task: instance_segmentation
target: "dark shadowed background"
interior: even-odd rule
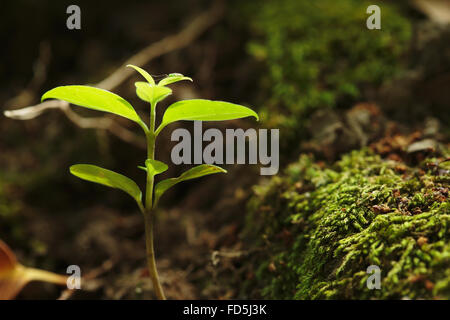
[[[259,124],[247,119],[222,123],[219,128],[280,128],[280,156],[282,167],[299,157],[300,152],[313,153],[322,163],[332,163],[345,152],[367,146],[390,134],[392,127],[404,134],[424,130],[426,121],[438,124],[438,139],[448,145],[450,64],[449,27],[411,1],[382,1],[382,30],[367,30],[365,23],[368,16],[365,10],[371,2],[351,0],[336,1],[322,0],[313,2],[297,0],[224,1],[178,0],[154,1],[17,1],[2,2],[0,25],[2,48],[0,52],[0,110],[5,111],[38,104],[42,93],[58,85],[98,83],[123,66],[125,61],[151,44],[179,33],[207,12],[217,16],[184,46],[155,57],[142,67],[155,76],[178,72],[193,78],[195,82],[174,84],[174,94],[167,102],[194,97],[229,101],[251,106],[262,116]],[[23,264],[63,273],[70,264],[79,265],[84,274],[95,274],[83,290],[74,294],[72,298],[111,299],[154,298],[145,268],[145,247],[141,217],[134,203],[123,193],[80,181],[69,174],[68,167],[75,163],[93,163],[125,174],[143,185],[144,176],[138,168],[146,155],[138,140],[131,144],[104,129],[81,129],[60,110],[48,110],[36,118],[22,121],[0,116],[0,238],[10,246]],[[242,230],[245,223],[247,201],[252,195],[252,187],[261,181],[257,165],[228,165],[229,174],[204,178],[180,185],[165,196],[159,209],[156,230],[156,251],[163,285],[171,299],[222,298],[261,298],[261,284],[254,280],[254,270],[248,266],[245,254],[257,249],[243,239]],[[26,287],[18,298],[58,298],[61,291],[52,285],[33,283]],[[147,112],[146,107],[135,95],[133,84],[139,76],[134,75],[112,90],[131,102],[141,115]],[[192,123],[180,123],[165,130],[157,144],[157,159],[170,164],[170,132],[178,125],[192,129]],[[68,30],[66,9],[71,3],[81,7],[81,30]],[[141,132],[132,123],[110,116],[120,125],[138,136]],[[179,175],[187,166],[172,166],[163,178]],[[74,109],[80,116],[89,117],[103,114]],[[368,113],[375,118],[364,118]]]

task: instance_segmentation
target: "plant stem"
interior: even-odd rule
[[[149,270],[149,274],[151,278],[156,295],[159,300],[165,300],[166,298],[164,294],[163,289],[159,280],[158,272],[157,270],[154,252],[153,237],[153,213],[151,209],[146,211],[144,215],[145,225],[146,238],[147,258],[148,266]]]
[[[154,222],[152,204],[153,196],[154,176],[151,172],[147,171],[147,176],[145,210],[141,210],[144,216],[145,227],[146,243],[147,259],[149,272],[157,298],[161,300],[166,300],[160,281],[156,265],[153,237],[153,226]],[[155,141],[156,137],[154,132],[155,126],[155,113],[156,105],[152,103],[151,105],[150,126],[150,130],[146,133],[147,143],[147,159],[151,159],[154,160],[155,156]]]
[[[153,195],[154,178],[153,174],[150,173],[152,172],[147,171],[147,175],[146,196],[146,200],[145,204],[147,211],[151,210],[153,205],[152,203]],[[151,130],[147,135],[147,142],[148,146],[147,153],[147,159],[151,159],[154,160],[155,154],[155,136],[154,134]]]

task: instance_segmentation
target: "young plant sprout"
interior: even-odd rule
[[[77,164],[70,167],[70,173],[82,179],[122,190],[130,195],[136,202],[144,217],[148,266],[150,275],[156,295],[160,299],[166,299],[159,279],[155,259],[153,236],[153,212],[164,192],[176,184],[180,182],[216,173],[226,173],[226,170],[214,165],[206,164],[199,165],[186,171],[178,177],[160,181],[154,187],[154,177],[166,171],[169,167],[164,163],[155,159],[155,141],[162,129],[173,122],[183,120],[216,121],[230,120],[252,116],[258,120],[258,115],[252,110],[246,107],[232,103],[199,99],[185,100],[174,103],[168,107],[163,116],[162,121],[156,129],[155,125],[156,109],[158,103],[173,93],[167,85],[184,80],[192,81],[192,79],[177,73],[169,75],[156,84],[152,76],[138,66],[128,65],[133,68],[145,78],[146,82],[135,82],[137,96],[144,101],[150,103],[150,112],[149,127],[138,115],[130,103],[121,97],[108,91],[88,86],[71,85],[57,87],[47,92],[42,96],[42,100],[53,98],[66,101],[73,104],[87,108],[112,113],[124,117],[137,123],[144,131],[147,142],[147,158],[143,166],[139,166],[147,175],[144,202],[141,190],[134,181],[123,175],[94,165],[84,164]]]

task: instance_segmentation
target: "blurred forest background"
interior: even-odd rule
[[[334,0],[182,1],[35,1],[18,0],[2,3],[0,26],[2,41],[0,72],[0,99],[2,112],[38,104],[42,93],[58,85],[98,83],[123,66],[125,61],[151,44],[193,28],[191,23],[204,23],[197,33],[183,34],[186,41],[178,48],[180,37],[162,43],[163,54],[157,54],[142,67],[155,76],[176,72],[193,77],[194,83],[175,84],[170,102],[194,97],[229,101],[250,106],[262,116],[260,124],[246,119],[220,124],[222,128],[249,127],[280,128],[280,169],[297,160],[300,154],[311,154],[322,167],[333,163],[348,151],[369,147],[383,157],[401,161],[411,161],[412,153],[433,150],[448,150],[450,89],[450,49],[449,4],[445,0],[438,16],[421,1],[380,1],[382,30],[368,30],[366,8],[374,1]],[[71,298],[121,299],[154,297],[146,274],[144,228],[138,208],[125,194],[80,181],[69,174],[68,167],[76,163],[91,163],[123,173],[143,185],[144,176],[137,167],[145,156],[138,129],[128,122],[111,116],[118,125],[137,136],[131,136],[132,145],[105,129],[81,129],[61,110],[48,110],[36,118],[24,122],[0,116],[0,238],[10,246],[23,264],[64,274],[68,265],[79,265],[84,275],[91,275],[83,290],[74,293]],[[260,290],[268,284],[255,275],[254,256],[262,247],[245,230],[249,228],[248,201],[253,195],[253,187],[261,182],[257,166],[227,166],[228,174],[208,177],[179,186],[166,195],[158,212],[155,240],[158,266],[168,299],[222,298],[257,298],[266,295]],[[61,290],[50,284],[32,283],[24,289],[18,298],[58,298]],[[147,111],[143,103],[134,95],[135,74],[112,90],[129,101],[143,114]],[[170,133],[173,126],[159,137],[156,158],[170,164]],[[81,30],[68,30],[66,9],[71,3],[81,7]],[[173,165],[163,178],[179,175],[187,167]],[[104,115],[76,110],[77,114],[87,117]],[[431,155],[439,158],[448,157],[447,151]],[[422,142],[409,152],[404,151],[415,142]],[[183,127],[192,129],[191,123],[181,123]],[[218,125],[205,123],[204,128]]]

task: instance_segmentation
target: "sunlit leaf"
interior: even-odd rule
[[[173,73],[171,74],[170,74],[165,78],[159,81],[158,86],[163,86],[167,85],[180,81],[187,80],[192,82],[193,80],[189,77],[184,76],[181,74],[177,73]]]
[[[247,107],[227,102],[206,100],[202,99],[194,99],[190,100],[183,100],[175,103],[169,106],[164,114],[162,122],[157,132],[161,131],[165,126],[173,122],[181,120],[219,121],[236,119],[251,116],[255,117],[258,121],[259,118],[256,112]]]
[[[147,159],[145,162],[147,170],[150,174],[155,175],[165,172],[168,168],[167,164],[164,163],[160,161],[151,159]]]
[[[129,119],[138,123],[142,122],[140,118],[129,102],[117,95],[109,91],[89,86],[73,85],[63,86],[57,87],[48,91],[42,96],[41,100],[52,98],[66,101],[73,104],[94,110],[112,113]]]
[[[213,165],[207,164],[203,164],[190,169],[185,172],[176,178],[171,178],[161,181],[156,185],[155,190],[155,198],[154,205],[155,207],[164,192],[176,184],[180,182],[197,178],[207,175],[218,173],[226,173],[227,171],[220,167]]]
[[[135,83],[136,89],[136,93],[141,100],[151,103],[154,105],[165,98],[171,94],[172,94],[172,90],[170,88],[158,86],[153,86],[146,82],[137,82]]]
[[[63,285],[67,285],[67,276],[60,275],[38,269],[30,268],[25,267],[18,262],[14,254],[8,246],[4,242],[0,240],[0,300],[7,300],[14,299],[16,296],[23,288],[28,283],[32,281],[41,281]]]
[[[142,199],[142,193],[138,186],[134,181],[123,175],[117,173],[94,165],[82,164],[78,164],[70,167],[70,172],[74,175],[84,180],[104,185],[110,187],[119,189],[127,193],[131,196],[140,204]]]
[[[155,82],[153,78],[148,72],[141,68],[130,64],[126,66],[134,69],[138,72],[147,80],[149,84],[154,85],[155,85]]]

